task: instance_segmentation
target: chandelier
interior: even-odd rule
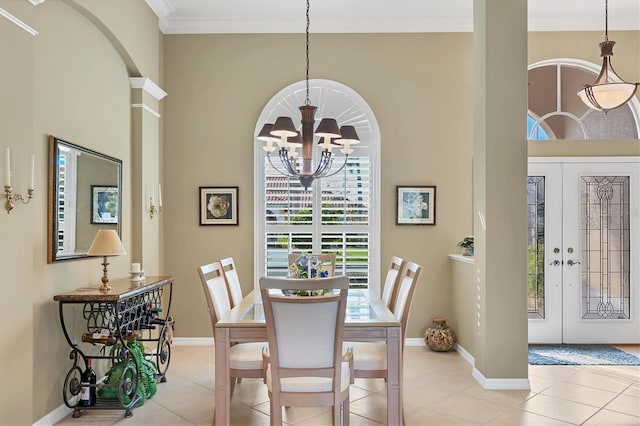
[[[599,44],[603,61],[602,67],[598,76],[592,84],[588,85],[578,92],[578,95],[587,106],[593,109],[602,111],[606,114],[609,110],[617,108],[627,103],[635,94],[639,83],[629,83],[625,81],[616,74],[611,64],[611,58],[615,41],[608,40],[608,0],[605,0],[605,40]]]
[[[309,0],[306,0],[306,92],[305,105],[299,107],[301,115],[301,129],[297,130],[291,117],[282,116],[277,118],[274,123],[265,123],[258,135],[257,139],[267,143],[263,148],[272,167],[280,174],[298,179],[306,191],[316,179],[335,175],[340,172],[346,165],[349,156],[353,151],[351,145],[359,143],[360,141],[354,126],[346,125],[339,127],[336,120],[332,118],[323,118],[314,132],[316,106],[311,105],[309,93],[309,29],[310,25],[309,8]],[[331,149],[343,146],[340,150],[344,156],[344,162],[336,169],[332,168],[335,154]],[[318,144],[320,149],[319,158],[314,162],[314,136],[321,138]],[[278,150],[279,165],[274,164],[271,153]],[[301,152],[297,152],[297,148],[301,148]]]

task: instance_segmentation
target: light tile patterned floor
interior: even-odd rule
[[[405,353],[404,406],[406,425],[428,425],[640,425],[640,366],[529,366],[532,391],[484,391],[471,376],[471,367],[456,352],[436,353],[424,347],[407,347]],[[141,407],[134,409],[131,419],[124,419],[122,411],[91,410],[86,412],[79,418],[66,418],[57,425],[211,425],[213,417],[214,364],[213,346],[174,346],[167,383],[159,385],[158,393]],[[386,413],[385,382],[380,379],[370,380],[357,380],[351,391],[351,424],[355,426],[370,426],[384,424]],[[259,379],[245,379],[236,388],[232,402],[232,425],[269,425],[269,405],[265,387]],[[330,425],[329,410],[320,408],[288,408],[283,416],[287,425]],[[620,347],[640,357],[640,344]]]

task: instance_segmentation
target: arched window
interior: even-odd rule
[[[594,81],[599,71],[598,66],[583,61],[564,59],[554,59],[533,64],[529,67],[528,76],[529,85],[528,100],[528,139],[638,139],[640,104],[636,98],[619,108],[610,111],[606,114],[587,107],[576,94],[585,85]]]
[[[271,166],[263,149],[264,142],[255,141],[255,252],[256,275],[286,276],[288,271],[288,254],[292,252],[305,252],[317,254],[336,254],[336,274],[348,274],[352,286],[367,287],[371,284],[379,285],[379,171],[378,152],[380,143],[377,122],[369,106],[355,91],[335,81],[312,79],[309,83],[311,104],[317,106],[316,123],[323,117],[335,117],[339,125],[354,125],[362,142],[351,147],[355,150],[349,157],[346,167],[337,175],[316,180],[306,192],[297,179],[281,175]],[[274,122],[278,116],[290,116],[299,126],[300,114],[298,107],[305,104],[306,84],[303,80],[285,88],[275,95],[264,108],[256,124],[256,136],[265,122]],[[333,168],[345,161],[338,149]],[[276,154],[273,159],[275,165],[279,161]]]

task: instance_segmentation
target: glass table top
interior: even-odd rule
[[[347,298],[347,304],[345,320],[347,322],[369,321],[372,320],[377,319],[375,312],[372,308],[365,294],[362,289],[350,289]],[[264,317],[263,306],[261,300],[256,300],[244,314],[240,318],[240,322],[247,321],[251,322],[256,321],[264,321]]]

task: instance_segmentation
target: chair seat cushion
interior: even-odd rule
[[[343,342],[343,350],[345,351],[349,348],[353,349],[354,370],[387,370],[387,346],[385,342]]]
[[[316,377],[289,377],[281,379],[282,392],[332,392],[332,378]],[[341,369],[341,391],[345,391],[349,387],[350,381],[350,371],[348,362],[343,362]],[[272,390],[271,369],[271,365],[267,366],[266,376],[267,386],[270,392]]]
[[[250,343],[241,343],[231,346],[230,351],[230,368],[235,369],[263,369],[263,361],[262,356],[263,348],[268,348],[268,342],[252,342]]]

